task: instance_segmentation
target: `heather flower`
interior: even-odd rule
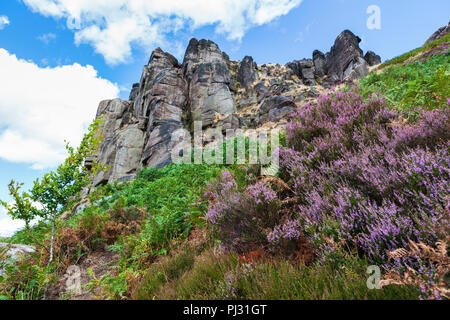
[[[259,182],[253,185],[252,185],[247,188],[247,193],[257,206],[258,205],[264,203],[268,203],[272,202],[277,199],[277,195],[273,189],[264,182]]]
[[[272,232],[267,236],[268,242],[274,246],[278,245],[282,242],[286,240],[297,240],[301,236],[300,227],[299,221],[295,220],[293,221],[289,221],[281,225],[276,226]]]
[[[314,242],[320,246],[323,254],[332,254],[332,249],[320,243],[323,233],[353,243],[368,256],[370,261],[387,265],[386,251],[407,245],[409,239],[431,244],[440,236],[437,232],[441,216],[450,208],[449,167],[448,142],[450,138],[449,110],[422,111],[419,121],[414,124],[399,124],[400,115],[390,110],[383,99],[373,98],[366,102],[362,97],[354,92],[339,92],[321,97],[316,103],[308,105],[296,111],[287,126],[286,132],[288,147],[280,150],[281,176],[290,183],[298,198],[298,218],[304,230]],[[417,266],[417,261],[406,260],[391,262],[398,269],[406,265]],[[269,235],[272,242],[282,238],[280,226]]]
[[[217,232],[218,237],[226,248],[242,253],[246,252],[256,245],[263,246],[267,245],[266,230],[271,230],[279,223],[280,217],[278,213],[279,207],[279,201],[277,193],[273,190],[267,182],[257,182],[249,186],[243,190],[240,190],[232,173],[228,171],[224,171],[219,179],[208,186],[209,207],[206,216],[207,221],[215,227]]]
[[[296,196],[290,215],[283,216],[279,196],[265,183],[255,182],[240,192],[234,183],[219,182],[220,189],[211,189],[215,200],[210,202],[211,216],[221,218],[214,220],[221,231],[229,237],[230,247],[236,248],[250,241],[285,254],[293,251],[300,236],[307,236],[317,247],[320,262],[336,254],[336,248],[323,241],[325,235],[337,242],[342,240],[367,256],[369,261],[390,269],[404,270],[407,266],[418,270],[421,263],[415,258],[388,259],[386,251],[407,247],[409,239],[431,245],[441,238],[442,217],[450,208],[450,158],[448,153],[450,137],[449,108],[421,112],[419,120],[414,123],[405,123],[399,114],[391,110],[383,98],[374,97],[366,101],[360,94],[350,91],[322,96],[315,102],[296,110],[286,128],[287,148],[280,148],[280,178],[289,183]]]

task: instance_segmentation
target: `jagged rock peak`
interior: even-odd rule
[[[363,53],[359,46],[361,39],[348,30],[345,30],[337,37],[329,53],[325,54],[318,50],[314,51],[311,59],[296,60],[287,64],[294,74],[302,80],[305,85],[313,85],[317,83],[323,83],[323,81],[333,82],[337,80],[353,80],[365,76],[369,71],[369,67],[381,63],[381,58],[373,52],[369,51],[364,58]]]
[[[327,73],[326,60],[326,56],[321,51],[317,50],[316,49],[313,53],[313,60],[316,73],[318,77],[322,77],[326,75]]]
[[[327,57],[327,68],[329,77],[339,79],[344,79],[351,75],[350,74],[355,64],[364,65],[365,61],[363,58],[363,51],[358,47],[362,39],[355,35],[350,30],[345,30],[338,36]],[[357,75],[362,76],[361,72]]]
[[[229,60],[228,56],[222,52],[217,44],[210,40],[203,39],[199,40],[192,38],[189,43],[184,56],[183,65],[186,65],[190,63],[207,63],[216,61]]]
[[[439,39],[450,32],[450,21],[447,25],[440,28],[427,40],[425,44],[426,44]]]
[[[369,51],[365,54],[364,58],[369,65],[369,66],[373,66],[381,63],[381,57],[373,52],[374,51]]]
[[[180,65],[177,59],[172,55],[164,51],[159,47],[152,52],[148,65],[155,64],[156,64],[175,67],[180,67]]]

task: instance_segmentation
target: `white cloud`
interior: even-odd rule
[[[100,100],[118,97],[119,90],[117,85],[99,77],[96,70],[91,66],[82,66],[76,63],[54,68],[41,68],[32,62],[19,59],[5,50],[0,48],[0,69],[3,75],[0,79],[0,158],[13,162],[30,164],[34,169],[42,169],[52,167],[63,161],[66,156],[64,140],[68,141],[72,146],[77,146],[81,140],[83,134],[94,118]]]
[[[2,30],[5,26],[10,24],[9,18],[7,16],[1,15],[0,18],[0,30]]]
[[[25,223],[21,220],[13,220],[10,218],[3,218],[5,219],[0,219],[0,237],[10,237],[16,232],[25,227]]]
[[[56,39],[56,34],[52,33],[45,33],[47,34],[43,34],[37,37],[37,39],[41,41],[46,44],[48,44],[52,41]]]
[[[247,30],[252,27],[265,24],[287,13],[300,4],[303,0],[135,0],[23,0],[32,10],[46,16],[62,19],[66,19],[68,27],[75,32],[75,40],[77,44],[86,43],[91,44],[98,53],[102,54],[108,63],[115,64],[126,62],[131,55],[132,46],[136,44],[149,49],[157,45],[164,46],[178,45],[166,42],[165,35],[187,27],[193,29],[208,25],[216,25],[216,33],[225,34],[229,40],[241,40]]]
[[[2,206],[0,206],[0,237],[8,237],[12,236],[15,232],[19,230],[25,226],[25,222],[18,220],[13,220],[9,217],[7,216],[7,212],[5,208]]]
[[[7,211],[6,208],[4,208],[1,204],[0,207],[0,219],[7,215]]]

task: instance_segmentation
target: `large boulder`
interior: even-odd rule
[[[320,51],[319,50],[315,50],[313,53],[313,60],[316,74],[318,77],[322,77],[326,75],[327,74],[326,59],[325,55]]]
[[[303,83],[307,85],[314,85],[315,83],[315,69],[314,65],[313,60],[309,59],[304,59],[300,60],[296,60],[287,64],[287,65],[298,77],[302,79]]]
[[[364,58],[369,65],[369,66],[373,66],[377,65],[381,63],[381,57],[372,51],[368,51],[365,55]]]
[[[22,256],[32,253],[36,252],[36,251],[35,247],[27,245],[19,244],[0,243],[0,249],[1,251],[6,250],[5,253],[4,253],[7,259],[17,260],[18,259]]]
[[[346,80],[356,80],[363,77],[369,73],[369,66],[365,59],[361,57],[358,57],[353,60],[350,63],[345,70],[343,75],[343,79]]]
[[[363,58],[363,51],[359,48],[360,38],[356,36],[349,30],[344,30],[337,38],[327,57],[327,62],[326,64],[328,76],[333,80],[339,80],[354,79],[365,76],[367,74],[368,70],[367,62]]]
[[[238,75],[237,79],[243,88],[247,88],[253,84],[254,82],[258,80],[258,73],[256,69],[257,66],[254,62],[252,57],[248,56],[246,56],[242,61],[239,68]]]
[[[260,124],[271,121],[275,121],[279,120],[287,115],[293,111],[297,108],[297,106],[294,101],[293,97],[289,96],[274,96],[276,97],[271,97],[264,100],[259,109],[259,113],[258,122]]]
[[[258,104],[268,96],[270,91],[269,92],[269,88],[262,82],[260,82],[255,86],[255,90],[257,95],[257,102]]]

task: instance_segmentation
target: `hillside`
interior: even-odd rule
[[[99,148],[85,160],[88,169],[100,163],[106,168],[94,174],[92,183],[71,198],[61,211],[56,226],[53,261],[48,264],[51,224],[43,222],[10,238],[6,242],[34,246],[35,252],[10,263],[2,257],[9,251],[0,249],[3,273],[0,277],[0,299],[371,299],[448,299],[450,189],[449,139],[450,135],[450,38],[444,27],[422,47],[381,64],[381,58],[369,50],[365,55],[359,47],[360,39],[348,30],[339,35],[329,53],[314,52],[312,58],[294,61],[285,65],[257,65],[250,56],[240,62],[232,61],[211,41],[191,39],[182,63],[160,49],[154,51],[139,83],[133,86],[129,101],[111,100],[101,102],[97,114]],[[248,153],[243,163],[215,164],[171,163],[171,155],[179,141],[174,137],[180,128],[193,133],[194,121],[202,121],[202,129],[241,129],[246,147],[253,142],[246,130],[257,131],[280,128],[279,170],[276,176],[261,176],[262,163],[252,164]],[[377,266],[382,271],[380,288],[373,290],[367,287],[368,266]],[[67,291],[67,281],[72,279],[69,266],[79,268],[81,290]],[[228,147],[220,142],[213,145],[217,152]],[[234,151],[240,138],[236,136],[231,139]]]

